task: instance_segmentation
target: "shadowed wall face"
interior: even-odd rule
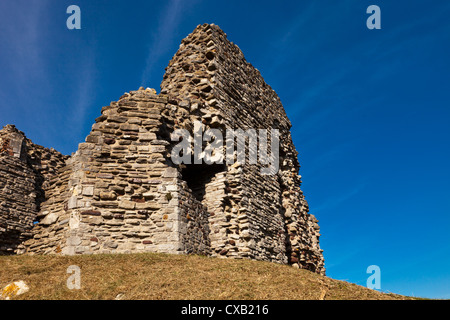
[[[0,254],[14,254],[25,240],[31,238],[33,224],[38,218],[40,205],[45,199],[45,194],[43,188],[44,181],[54,175],[57,169],[63,165],[66,157],[54,150],[45,148],[34,144],[12,125],[6,125],[0,132],[0,246]]]

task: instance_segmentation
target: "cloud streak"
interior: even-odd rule
[[[148,52],[147,58],[141,80],[141,85],[144,86],[149,82],[155,64],[162,56],[166,54],[171,45],[175,41],[174,34],[180,22],[184,4],[183,0],[170,0],[165,7],[160,15],[160,18],[158,24],[157,32],[152,35]]]
[[[35,1],[31,1],[24,4],[20,1],[2,3],[2,13],[0,25],[1,31],[2,52],[1,56],[9,75],[7,75],[8,79],[14,79],[8,83],[14,86],[17,91],[21,91],[35,80],[42,84],[49,85],[46,72],[44,57],[40,44],[42,31],[40,23],[45,17],[45,9],[49,3],[44,0],[39,2]]]
[[[70,116],[66,119],[75,130],[71,130],[68,138],[71,142],[84,134],[88,134],[88,132],[84,132],[88,110],[94,100],[94,94],[95,78],[93,70],[95,70],[95,57],[93,51],[91,53],[87,55],[82,70],[79,71],[78,78],[78,83],[76,87],[75,85],[76,91],[73,101],[76,102],[69,106],[71,111]]]
[[[0,82],[0,97],[3,102],[0,106],[1,122],[0,126],[9,123],[15,124],[35,142],[48,147],[54,147],[63,152],[61,145],[71,144],[82,136],[87,114],[94,92],[95,48],[91,47],[84,50],[81,58],[66,60],[60,69],[56,55],[63,61],[70,55],[62,55],[48,38],[55,35],[50,28],[59,20],[55,18],[55,13],[48,0],[38,1],[3,1],[0,6],[0,39],[2,46],[0,53],[0,66],[3,72]],[[67,36],[64,24],[59,31],[63,36]],[[64,135],[60,134],[62,128],[69,128]],[[74,34],[69,34],[68,38],[63,40],[75,39]],[[56,121],[59,125],[48,125]],[[64,16],[65,10],[60,13]]]
[[[43,0],[41,1],[3,1],[0,6],[0,42],[2,48],[0,52],[0,67],[2,71],[2,77],[0,81],[0,96],[3,102],[0,106],[1,122],[0,126],[10,123],[16,124],[19,128],[32,136],[33,132],[37,133],[45,124],[46,112],[37,112],[31,108],[49,97],[45,94],[53,89],[48,70],[48,62],[45,53],[46,48],[42,46],[43,38],[43,26],[42,21],[46,21],[49,1]],[[46,132],[40,136],[52,136]]]
[[[354,188],[349,190],[345,193],[335,196],[329,198],[317,206],[314,207],[314,212],[319,212],[324,210],[328,210],[333,208],[350,199],[354,196],[361,192],[366,185],[365,183],[359,185]]]

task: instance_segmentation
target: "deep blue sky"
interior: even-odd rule
[[[2,0],[0,4],[0,126],[13,123],[36,143],[70,154],[84,140],[102,107],[117,99],[125,92],[144,86],[159,89],[164,70],[182,40],[200,23],[218,24],[241,49],[249,62],[259,69],[266,81],[278,93],[293,124],[292,133],[299,155],[303,180],[302,188],[310,205],[310,211],[319,219],[328,276],[366,286],[368,265],[378,265],[381,269],[381,287],[383,291],[433,298],[450,298],[450,186],[450,1],[384,1],[380,0],[316,1],[170,0],[166,1]],[[66,8],[72,4],[80,5],[83,30],[68,30]],[[366,9],[372,3],[381,7],[381,30],[368,30]]]

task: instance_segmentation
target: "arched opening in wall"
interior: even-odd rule
[[[218,173],[226,171],[226,164],[190,164],[186,165],[182,168],[182,179],[186,182],[188,186],[192,191],[193,196],[200,202],[204,202],[206,199],[207,185],[210,184]]]

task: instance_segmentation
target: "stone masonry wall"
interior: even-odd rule
[[[21,243],[32,236],[33,223],[40,219],[39,212],[41,204],[49,194],[45,193],[46,181],[56,174],[57,169],[64,165],[66,157],[53,149],[48,149],[32,143],[23,133],[11,125],[6,125],[0,132],[0,250],[0,254],[11,254],[20,252]]]
[[[183,188],[177,169],[169,166],[167,148],[170,143],[161,136],[168,137],[163,128],[163,123],[172,121],[167,108],[176,106],[167,104],[167,99],[156,95],[153,90],[138,90],[126,94],[118,101],[102,109],[102,115],[98,118],[86,140],[68,162],[65,179],[52,181],[54,187],[62,185],[65,201],[58,202],[56,206],[49,210],[51,199],[44,206],[51,223],[39,223],[35,229],[34,238],[26,243],[27,253],[54,253],[71,254],[94,253],[160,252],[177,253],[208,253],[208,234],[206,213]],[[41,241],[47,234],[54,235],[46,241]]]
[[[0,169],[1,173],[0,178],[0,254],[13,254],[19,244],[28,237],[37,213],[35,201],[36,194],[34,190],[35,181],[33,171],[23,162],[9,155],[0,155]]]
[[[291,124],[277,95],[264,81],[258,70],[246,61],[240,49],[228,40],[226,34],[216,26],[206,24],[197,27],[190,35],[183,40],[180,48],[167,67],[161,87],[163,93],[189,101],[191,107],[187,112],[191,121],[200,120],[206,128],[220,128],[224,132],[228,129],[278,129],[280,133],[280,169],[277,175],[269,176],[260,174],[261,165],[242,165],[228,166],[225,170],[222,186],[214,189],[221,196],[211,196],[212,200],[204,199],[205,203],[222,200],[220,204],[212,209],[215,217],[210,219],[212,254],[233,257],[243,257],[287,263],[318,272],[324,272],[322,251],[318,245],[319,229],[316,218],[308,213],[309,209],[300,187],[299,164],[290,133]]]

